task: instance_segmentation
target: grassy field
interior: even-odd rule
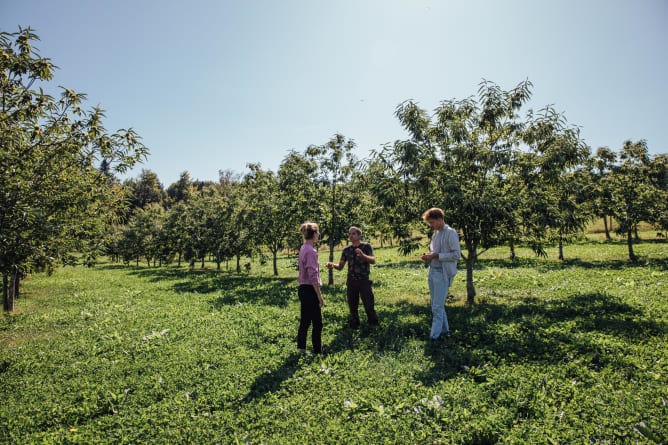
[[[465,307],[465,273],[460,268],[447,307],[453,336],[434,346],[427,343],[430,319],[425,268],[417,258],[401,257],[391,248],[376,249],[377,265],[371,268],[381,328],[352,331],[346,327],[345,272],[335,272],[335,286],[325,286],[324,333],[325,358],[297,355],[295,341],[299,313],[295,272],[288,257],[280,258],[280,278],[271,277],[269,264],[253,263],[250,272],[239,275],[226,271],[138,267],[103,264],[94,268],[67,267],[50,276],[34,275],[24,282],[24,296],[16,302],[16,312],[0,317],[0,442],[16,444],[48,443],[153,444],[179,443],[320,444],[360,443],[471,444],[502,443],[666,443],[668,436],[668,244],[653,239],[634,246],[642,261],[629,264],[623,242],[587,242],[566,246],[564,263],[557,261],[554,248],[544,260],[521,248],[516,261],[510,261],[507,247],[484,253],[475,273],[478,305]]]

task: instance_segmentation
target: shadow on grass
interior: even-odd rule
[[[214,308],[219,309],[225,306],[242,303],[263,304],[281,307],[287,306],[289,300],[296,295],[296,279],[290,278],[253,276],[231,272],[204,269],[160,268],[135,268],[130,272],[150,282],[173,282],[172,287],[176,292],[181,293],[213,294],[214,298],[210,301]]]
[[[271,372],[264,373],[257,377],[251,386],[248,394],[239,401],[240,405],[264,397],[266,394],[275,392],[279,390],[283,382],[291,378],[300,366],[302,355],[295,351],[289,355],[281,366]]]
[[[474,267],[474,272],[480,270],[484,270],[491,267],[496,268],[505,268],[509,269],[518,268],[529,268],[544,271],[574,267],[580,267],[586,269],[594,269],[617,270],[628,268],[637,268],[650,266],[659,270],[668,270],[668,258],[641,258],[635,262],[628,260],[613,260],[587,261],[576,258],[561,261],[553,259],[546,259],[538,257],[518,257],[514,259],[506,258],[493,258],[487,259],[483,257],[477,260]],[[380,263],[376,264],[374,268],[381,269],[425,269],[423,262],[418,260],[403,260],[384,264]],[[458,266],[461,272],[465,272],[465,261],[461,259]]]
[[[374,266],[374,268],[383,269],[426,269],[425,263],[419,259],[405,259],[407,260],[389,262],[387,263],[377,262]]]
[[[424,347],[424,352],[433,365],[416,377],[429,386],[475,369],[511,362],[530,362],[546,365],[563,365],[572,361],[593,369],[609,366],[631,375],[635,367],[625,359],[623,347],[610,345],[594,333],[617,337],[630,344],[666,334],[668,327],[665,322],[648,319],[644,311],[606,293],[579,293],[566,298],[549,301],[527,298],[515,304],[486,304],[474,306],[447,306],[447,313],[453,332],[449,338],[434,344],[427,343],[432,314],[427,304],[400,303],[391,305],[376,305],[382,327],[370,328],[364,322],[358,332],[347,328],[347,312],[344,286],[325,286],[324,290],[329,304],[336,304],[339,310],[327,313],[325,328],[336,332],[335,337],[325,345],[326,355],[353,349],[373,350],[379,353],[401,351],[408,347]],[[296,296],[297,284],[295,278],[275,278],[239,275],[216,271],[195,271],[165,268],[138,269],[131,272],[153,281],[170,281],[176,292],[195,292],[209,295],[213,306],[220,310],[231,304],[246,303],[284,307]],[[275,390],[300,367],[300,356],[292,354],[270,374],[259,376],[246,397],[253,400]],[[615,268],[610,261],[597,265],[572,260],[568,263],[583,267]],[[653,260],[653,264],[665,268],[666,260]],[[542,260],[524,260],[526,264],[542,264]],[[618,262],[619,267],[635,267],[632,263]],[[492,260],[486,264],[503,264],[503,260]],[[484,374],[477,374],[474,378],[484,380]],[[363,310],[360,306],[360,314],[364,320]]]
[[[219,279],[214,279],[195,290],[201,293],[223,293],[212,301],[214,308],[219,309],[227,305],[243,303],[263,304],[282,307],[286,307],[291,299],[296,297],[296,284],[294,278],[268,278],[258,277],[229,276]],[[177,284],[174,289],[181,292],[193,292],[185,286],[181,286]]]
[[[251,386],[248,394],[241,399],[240,403],[247,403],[261,398],[268,394],[280,390],[283,382],[291,378],[297,370],[301,367],[304,360],[308,361],[314,359],[318,360],[317,356],[311,355],[305,355],[296,351],[296,343],[294,343],[295,352],[290,353],[282,364],[269,372],[264,373],[257,377]],[[332,354],[332,353],[353,347],[352,336],[350,330],[339,329],[336,339],[327,345],[323,345],[323,349],[326,354]],[[343,317],[335,314],[327,314],[324,329],[334,329],[342,323]],[[311,340],[312,326],[309,330],[309,335],[307,339],[307,349],[311,350]],[[294,325],[294,333],[296,338],[297,325]],[[344,339],[348,337],[347,341]]]
[[[590,293],[575,295],[568,299],[548,304],[535,300],[527,300],[514,306],[488,304],[471,307],[455,307],[447,309],[450,324],[455,330],[451,336],[434,344],[425,344],[425,354],[433,360],[434,367],[420,377],[423,383],[431,385],[475,367],[479,369],[485,365],[496,365],[502,362],[531,362],[549,365],[565,364],[574,360],[592,369],[599,369],[605,366],[611,366],[632,375],[635,367],[628,363],[623,356],[587,334],[598,333],[619,337],[631,343],[650,337],[665,334],[668,328],[664,322],[642,319],[642,311],[606,294]],[[473,376],[484,380],[483,375]]]
[[[668,258],[661,258],[641,259],[635,262],[627,260],[614,260],[588,261],[577,259],[568,259],[561,261],[551,261],[539,258],[521,258],[509,259],[479,259],[476,263],[475,270],[483,270],[489,267],[510,269],[515,268],[531,268],[542,271],[575,267],[587,269],[618,270],[629,268],[644,268],[648,266],[662,270],[668,270]],[[464,265],[460,263],[460,269]]]

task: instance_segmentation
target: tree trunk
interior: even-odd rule
[[[4,311],[9,311],[7,312],[13,311],[14,308],[13,299],[10,299],[9,284],[8,274],[5,272],[3,272],[2,277],[2,289],[3,307]]]
[[[471,306],[475,304],[475,300],[476,292],[474,283],[473,278],[473,267],[477,259],[477,246],[471,243],[466,239],[465,243],[467,251],[466,262],[466,277],[467,299],[467,305]]]
[[[182,254],[180,251],[178,254],[177,267],[179,267],[180,269],[181,265]]]
[[[476,291],[473,280],[473,266],[474,262],[471,258],[471,254],[469,251],[469,255],[466,259],[466,278],[467,300],[467,305],[473,306],[475,302]]]
[[[236,271],[238,274],[241,273],[240,259],[240,255],[236,255]]]
[[[608,227],[607,216],[604,216],[603,219],[605,231],[606,240],[611,240],[610,231]]]
[[[205,267],[205,255],[203,255],[201,259],[201,269],[204,269]]]
[[[630,227],[627,231],[627,242],[629,255],[629,259],[634,262],[638,260],[633,250],[633,232],[631,228]]]
[[[334,258],[334,248],[333,243],[330,239],[329,258],[329,262],[333,262]],[[334,284],[333,273],[333,269],[329,269],[328,272],[328,285],[332,285]]]
[[[3,310],[10,312],[14,310],[14,302],[18,294],[19,283],[18,270],[12,270],[11,274],[3,273],[2,291],[3,295]]]
[[[273,252],[272,250],[273,258],[273,268],[274,276],[278,276],[277,263],[277,252],[275,249]]]
[[[19,292],[20,288],[20,283],[21,275],[18,270],[15,273],[12,285],[12,289],[9,290],[12,291],[13,289],[13,300],[15,300],[19,298],[20,294]]]
[[[329,262],[333,262],[334,256],[334,244],[333,233],[335,225],[335,210],[336,188],[336,184],[333,180],[332,187],[332,193],[331,206],[332,216],[330,225],[329,248]],[[333,269],[328,269],[328,285],[334,285],[333,273]]]
[[[558,258],[561,262],[562,261],[564,260],[563,245],[563,239],[561,235],[559,236],[558,247]]]
[[[515,260],[516,259],[516,255],[515,248],[514,238],[511,237],[509,241],[510,252],[511,252],[510,258],[511,260]]]

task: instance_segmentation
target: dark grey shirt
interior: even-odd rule
[[[342,252],[341,259],[345,259],[348,264],[348,278],[357,279],[369,279],[370,271],[370,264],[366,262],[361,258],[356,255],[355,250],[359,247],[365,255],[373,256],[373,250],[370,244],[362,242],[359,246],[355,247],[351,245],[347,246]]]

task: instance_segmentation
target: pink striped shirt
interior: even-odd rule
[[[299,284],[314,285],[323,285],[320,276],[320,268],[318,262],[318,256],[317,251],[311,243],[304,243],[301,247],[299,253]]]

